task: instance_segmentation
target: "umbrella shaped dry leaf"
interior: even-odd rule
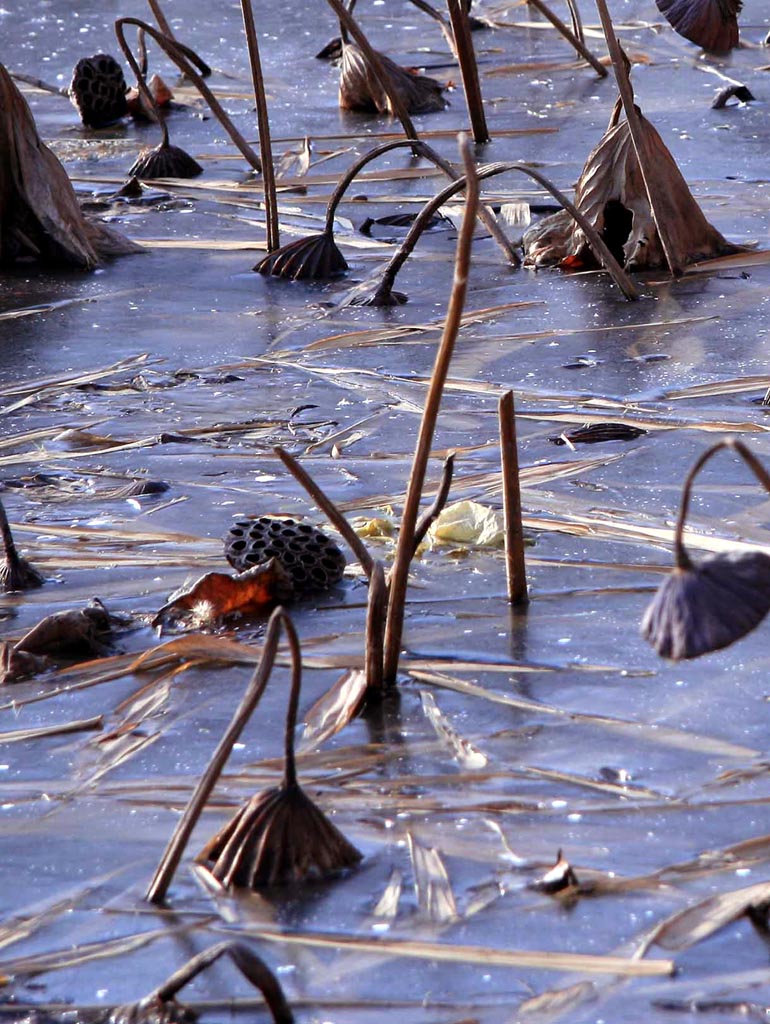
[[[355,43],[343,42],[339,84],[339,105],[342,109],[368,111],[396,115],[389,97],[362,51]],[[421,75],[400,66],[383,54],[377,53],[378,58],[389,78],[391,86],[398,94],[408,113],[415,114],[442,111],[447,105],[443,95],[446,87],[439,81],[428,76]]]
[[[108,226],[86,220],[81,210],[66,171],[50,149],[41,141],[29,106],[4,67],[0,67],[0,266],[30,260],[62,266],[72,266],[88,270],[95,269],[101,258],[142,252],[142,248]]]
[[[347,262],[336,244],[331,230],[327,230],[322,233],[297,239],[269,253],[253,267],[254,271],[265,276],[283,277],[292,280],[326,280],[339,276],[348,270]]]
[[[0,568],[0,592],[14,592],[42,586],[45,581],[43,576],[25,559],[19,555],[14,541],[3,503],[0,500],[0,536],[2,540],[4,555],[4,560]]]
[[[610,127],[587,159],[576,188],[575,205],[603,239],[621,264],[629,269],[644,270],[667,266],[666,257],[655,223],[628,125],[625,120]],[[662,212],[676,259],[683,265],[739,251],[739,247],[730,243],[708,222],[690,191],[674,159],[651,123],[639,114],[646,159],[664,185],[665,207]],[[583,230],[562,211],[545,219],[525,233],[524,242],[527,263],[536,265],[559,264],[567,268],[594,266],[599,262]]]
[[[742,0],[656,0],[658,8],[678,33],[708,51],[722,53],[735,48],[739,41],[739,33],[737,17],[742,8]]]

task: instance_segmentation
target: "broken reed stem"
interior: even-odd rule
[[[486,121],[475,53],[464,0],[447,0],[448,9],[463,86],[474,142],[478,145],[491,141]]]
[[[514,606],[525,606],[529,601],[527,587],[522,516],[514,399],[513,392],[508,390],[500,399],[498,409],[500,432],[501,464],[503,494],[506,571],[509,603]]]
[[[197,785],[168,843],[145,897],[147,901],[156,904],[162,904],[193,830],[235,744],[261,698],[270,676],[276,656],[282,624],[286,625],[289,617],[281,607],[275,609],[270,617],[265,635],[261,659],[249,683],[243,698]]]
[[[433,505],[423,516],[415,530],[413,554],[416,554],[418,548],[434,521],[438,518],[446,503],[449,493],[453,476],[455,454],[451,453],[445,460],[440,483]]]
[[[365,655],[366,695],[383,692],[385,688],[383,676],[384,627],[387,608],[387,589],[383,566],[379,561],[375,561],[369,580],[369,587],[365,635],[366,641]]]
[[[225,941],[214,945],[193,957],[173,974],[160,986],[141,1001],[140,1007],[153,1007],[152,1019],[160,1019],[156,1007],[158,1003],[170,1003],[186,985],[224,955],[228,956],[246,979],[260,990],[276,1024],[293,1024],[293,1015],[278,980],[262,959],[243,944],[230,941]],[[137,1019],[151,1019],[150,1014],[144,1018],[137,1015]]]
[[[683,271],[678,260],[669,234],[664,214],[665,204],[661,190],[664,186],[656,173],[656,168],[649,165],[638,111],[635,104],[633,89],[627,69],[625,57],[618,41],[607,5],[605,0],[596,0],[603,31],[605,36],[630,133],[654,221],[671,274],[675,277],[680,277]]]
[[[696,478],[702,468],[715,454],[724,449],[732,450],[747,464],[766,491],[770,494],[770,474],[743,442],[729,437],[714,444],[701,454],[689,471],[685,480],[674,534],[675,564],[678,569],[686,570],[692,568],[692,562],[684,545],[683,535],[693,486]]]
[[[266,216],[266,243],[268,252],[272,252],[280,247],[278,205],[271,145],[270,129],[263,75],[251,0],[241,0],[241,8],[248,49],[256,105]]]
[[[462,224],[458,237],[453,284],[443,333],[436,357],[427,394],[410,475],[393,566],[390,575],[388,609],[385,629],[384,672],[384,685],[392,685],[396,679],[402,639],[409,568],[413,555],[417,518],[431,445],[448,370],[461,320],[466,292],[476,213],[479,197],[479,185],[467,137],[460,136],[460,146],[465,172],[466,201]]]
[[[454,57],[457,58],[457,53],[455,43],[454,35],[449,25],[440,12],[425,0],[409,0],[413,5],[437,22]]]
[[[341,0],[327,0],[341,24],[354,40],[359,47],[370,66],[379,84],[386,94],[394,114],[401,123],[405,134],[408,139],[418,139],[418,134],[406,108],[397,91],[393,86],[389,75],[367,38]]]
[[[308,493],[330,522],[338,531],[353,551],[365,575],[370,579],[375,562],[362,541],[333,502],[321,489],[294,457],[280,447],[274,447],[274,451],[292,475]]]
[[[115,32],[128,59],[122,32],[123,26],[129,24],[142,29],[150,35],[185,76],[189,78],[201,94],[220,123],[251,167],[258,173],[262,172],[261,164],[257,155],[233,123],[217,99],[198,73],[194,69],[185,55],[185,48],[160,32],[152,26],[136,18],[126,17],[115,21]],[[149,96],[155,110],[154,100]]]
[[[567,26],[542,0],[526,0],[533,6],[555,27],[583,59],[589,63],[600,77],[607,77],[607,70],[585,45],[582,39]],[[573,26],[575,25],[575,16],[576,10],[571,7]]]
[[[69,97],[69,89],[52,85],[38,78],[19,72],[9,70],[10,77],[15,80],[29,85],[39,90],[47,92],[65,97]]]
[[[155,99],[147,85],[145,76],[131,49],[128,45],[123,29],[123,23],[128,19],[119,19],[115,24],[115,31],[118,43],[135,76],[139,90],[145,102],[162,131],[162,145],[167,148],[170,144],[168,128],[165,119],[161,114]],[[146,57],[146,48],[144,52]]]

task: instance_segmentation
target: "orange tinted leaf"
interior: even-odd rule
[[[200,624],[212,623],[231,615],[255,615],[264,614],[280,603],[293,597],[293,589],[290,578],[277,558],[235,576],[219,572],[210,572],[201,577],[187,589],[176,592],[160,610],[152,623],[156,625],[184,617],[186,613]]]

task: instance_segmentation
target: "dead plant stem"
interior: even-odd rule
[[[501,464],[503,493],[506,570],[509,603],[514,606],[525,606],[529,601],[527,586],[519,475],[519,468],[513,391],[508,391],[501,397],[498,407],[500,430]]]

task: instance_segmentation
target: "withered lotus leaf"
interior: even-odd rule
[[[717,554],[689,568],[675,568],[663,582],[646,611],[641,626],[642,634],[661,656],[676,660],[692,658],[726,647],[744,636],[758,625],[770,610],[770,556],[760,552]]]
[[[18,554],[3,503],[0,500],[0,534],[5,558],[0,566],[0,592],[14,592],[42,586],[45,581],[43,576],[25,559]]]
[[[57,612],[45,617],[24,635],[15,646],[15,651],[61,659],[65,659],[104,655],[110,651],[109,644],[116,619],[107,610],[100,600],[96,599],[83,608]]]
[[[204,848],[196,859],[207,866],[212,875],[225,887],[235,886],[254,889],[296,883],[311,879],[320,879],[357,865],[361,859],[361,855],[304,792],[298,784],[284,784],[254,796]]]
[[[145,180],[150,180],[160,178],[193,178],[203,173],[203,169],[197,161],[179,147],[163,143],[153,148],[142,152],[129,170],[129,176]]]
[[[230,615],[258,615],[267,613],[278,604],[293,597],[293,588],[290,577],[278,559],[272,558],[267,562],[234,576],[219,572],[210,572],[201,577],[189,587],[173,594],[153,619],[153,625],[159,625],[188,616],[203,624],[216,622]]]
[[[300,238],[269,253],[253,267],[254,271],[265,276],[281,277],[292,280],[327,280],[338,276],[348,271],[348,264],[335,242],[332,233],[326,231],[317,235]]]
[[[11,643],[3,641],[0,645],[0,684],[8,684],[27,679],[51,667],[52,662],[44,656],[34,654],[24,651],[20,651]]]
[[[102,256],[126,255],[143,251],[141,247],[105,225],[86,221],[66,172],[52,151],[40,140],[29,106],[4,67],[0,65],[0,226],[0,266],[31,260],[57,265],[77,267],[90,270],[97,266]]]
[[[728,51],[738,45],[739,35],[737,16],[742,8],[742,0],[656,0],[658,8],[676,31],[685,38],[711,52],[720,53]]]
[[[345,42],[342,47],[339,86],[339,106],[343,109],[395,114],[387,95],[360,48],[354,44]],[[401,99],[408,113],[417,114],[442,111],[448,105],[443,95],[446,87],[436,79],[416,73],[400,66],[383,54],[378,53],[378,57],[389,77],[390,83]]]
[[[100,53],[80,60],[75,67],[69,89],[70,100],[79,112],[83,124],[88,127],[98,129],[114,123],[127,113],[127,87],[122,68],[112,56]]]
[[[155,120],[155,112],[148,104],[142,91],[135,86],[126,93],[127,112],[133,117],[149,120]],[[158,108],[168,107],[173,97],[173,93],[162,78],[158,74],[153,74],[146,84]]]
[[[621,264],[630,269],[643,270],[667,266],[666,259],[653,217],[628,125],[625,119],[608,130],[588,158],[577,185],[574,204],[598,232]],[[648,164],[663,183],[664,205],[660,213],[665,219],[675,259],[682,265],[738,251],[738,247],[730,243],[708,222],[690,191],[676,163],[653,125],[640,114],[643,143]],[[582,230],[564,210],[533,226],[524,236],[526,263],[539,265],[559,263],[567,267],[595,266],[598,262]]]

